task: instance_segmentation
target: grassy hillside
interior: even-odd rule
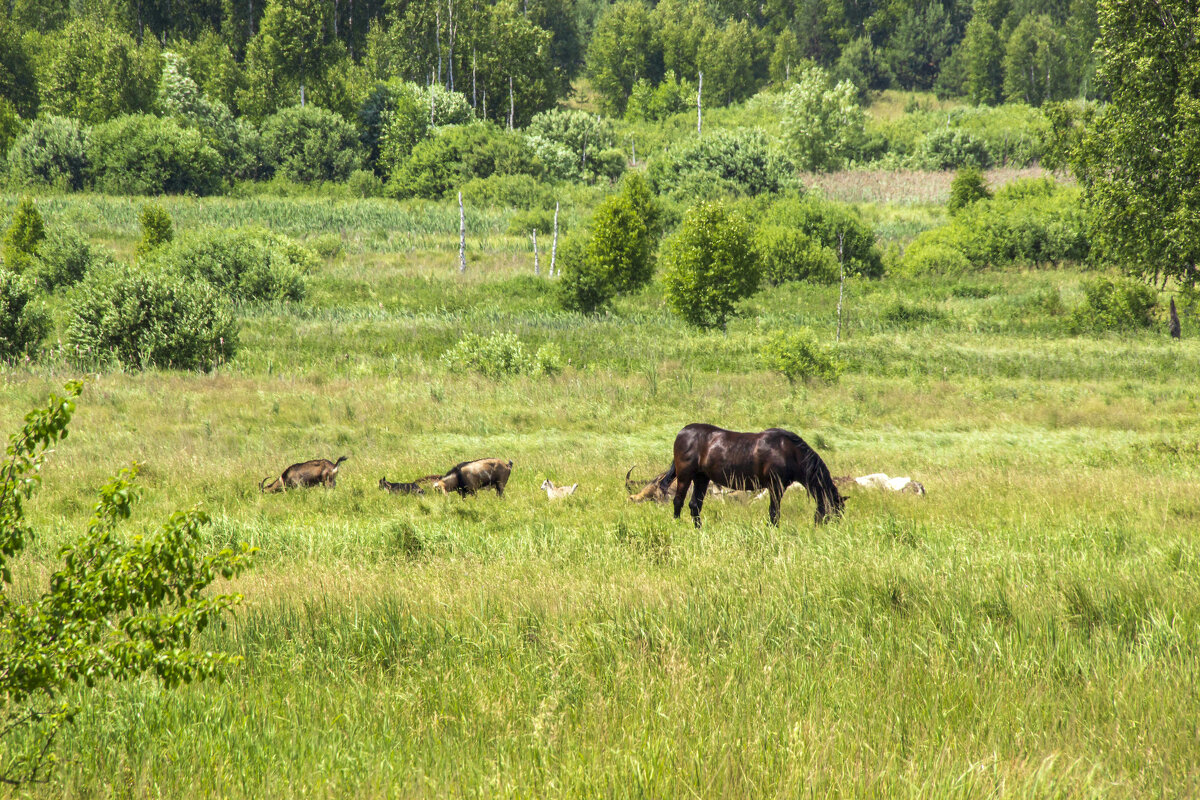
[[[838,384],[797,387],[763,370],[757,351],[773,328],[804,324],[832,342],[838,287],[793,284],[760,292],[725,333],[694,333],[666,313],[658,286],[620,302],[613,315],[585,318],[556,310],[552,281],[534,277],[524,238],[505,233],[512,211],[472,211],[468,274],[456,274],[457,207],[250,198],[168,202],[179,227],[255,222],[302,238],[337,232],[347,252],[326,261],[303,304],[246,308],[241,351],[213,374],[108,372],[91,377],[68,438],[54,455],[32,510],[41,535],[17,571],[21,587],[46,578],[58,546],[80,531],[98,485],[130,460],[143,463],[141,524],[198,501],[213,514],[212,547],[244,539],[261,548],[254,570],[233,586],[247,597],[234,622],[206,643],[245,658],[225,680],[166,693],[153,681],[77,694],[85,710],[60,742],[65,757],[56,781],[33,794],[83,796],[632,796],[1189,797],[1200,791],[1195,764],[1200,675],[1199,427],[1194,382],[1200,350],[1190,318],[1178,343],[1159,330],[1119,337],[1074,338],[1047,309],[1050,292],[1074,306],[1084,274],[1076,269],[990,271],[960,279],[851,280],[847,287],[841,349],[848,370]],[[675,431],[694,420],[745,430],[780,425],[804,435],[837,474],[910,475],[928,487],[928,497],[853,492],[844,520],[815,529],[810,499],[789,491],[779,529],[766,525],[766,504],[709,499],[700,533],[662,506],[627,503],[622,476],[665,468]],[[439,357],[466,333],[513,332],[529,347],[556,342],[567,365],[560,376],[495,380],[448,370]],[[516,463],[506,497],[396,497],[377,490],[379,476],[402,481],[484,455]],[[76,195],[42,202],[48,227],[68,221],[126,254],[134,249],[136,202]],[[77,371],[62,357],[0,371],[0,429],[13,430],[23,413]],[[297,460],[348,455],[336,489],[261,496],[256,483]],[[942,217],[940,207],[898,204],[865,209],[885,241],[904,241]],[[537,487],[544,478],[581,485],[575,497],[551,504]]]

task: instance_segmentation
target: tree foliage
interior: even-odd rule
[[[156,676],[167,689],[217,674],[237,657],[194,648],[196,637],[222,620],[241,600],[240,594],[209,594],[206,589],[218,578],[231,579],[247,568],[254,550],[244,544],[208,555],[200,534],[210,518],[197,507],[170,515],[159,531],[130,538],[119,534],[136,501],[136,465],[122,472],[102,488],[83,537],[60,551],[62,562],[41,594],[22,600],[13,594],[11,564],[34,540],[35,532],[25,517],[25,504],[41,484],[40,470],[54,446],[65,438],[82,384],[68,383],[64,396],[51,395],[47,406],[28,413],[21,429],[10,438],[4,461],[0,463],[0,618],[0,684],[6,696],[3,735],[12,745],[0,780],[15,785],[39,779],[54,762],[52,748],[57,732],[72,720],[78,709],[63,698],[65,689],[79,682],[91,686],[105,680],[129,680],[146,673]]]
[[[1200,255],[1200,101],[1200,51],[1193,45],[1194,33],[1200,26],[1200,10],[1193,3],[1171,0],[1154,5],[1108,1],[1100,3],[1101,34],[1097,46],[1100,57],[1100,77],[1111,93],[1112,103],[1088,124],[1075,151],[1074,168],[1086,187],[1085,202],[1091,220],[1095,245],[1104,259],[1148,280],[1171,276],[1186,286],[1195,286]]]
[[[753,294],[759,285],[760,273],[747,222],[721,202],[699,204],[687,212],[678,229],[663,245],[664,283],[668,307],[687,323],[702,328],[724,328],[738,300]]]
[[[829,171],[839,169],[851,158],[864,135],[865,116],[857,101],[857,91],[851,83],[844,81],[831,87],[829,75],[820,68],[806,69],[784,97],[783,135],[798,166],[802,169],[817,171]]]

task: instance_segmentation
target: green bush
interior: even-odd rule
[[[1144,284],[1128,279],[1099,278],[1084,285],[1085,302],[1074,310],[1069,321],[1069,328],[1074,333],[1128,330],[1149,327],[1153,322],[1153,313],[1157,303],[1156,294],[1152,288]]]
[[[842,363],[826,348],[821,346],[812,331],[805,327],[795,331],[777,331],[772,334],[762,348],[762,362],[765,368],[783,376],[793,385],[799,380],[814,380],[833,382],[838,379],[843,369]]]
[[[9,361],[34,353],[49,330],[50,320],[48,315],[35,301],[36,293],[28,278],[0,268],[0,360]]]
[[[921,169],[944,170],[964,167],[987,168],[992,164],[992,157],[985,143],[966,131],[946,128],[929,132],[921,143],[917,155],[917,161]]]
[[[344,243],[342,237],[336,233],[326,233],[314,237],[308,240],[305,245],[323,259],[332,259],[344,254]]]
[[[952,153],[981,147],[992,163],[1007,166],[1024,167],[1036,163],[1043,153],[1050,127],[1045,116],[1040,110],[1021,104],[1010,104],[995,107],[983,106],[958,108],[947,111],[917,110],[894,119],[869,123],[867,133],[868,139],[877,138],[887,143],[881,151],[884,165],[908,168],[928,168],[926,159],[938,154],[938,162],[947,149]],[[950,140],[929,139],[938,131],[949,132]],[[964,136],[956,143],[952,141],[955,131]]]
[[[336,113],[313,105],[283,109],[264,120],[261,131],[264,165],[275,174],[296,182],[305,183],[320,181],[342,181],[362,165],[362,156],[356,130],[351,123]]]
[[[280,235],[260,229],[239,229],[227,230],[211,229],[191,233],[154,252],[153,262],[157,265],[190,280],[200,280],[206,282],[231,299],[242,301],[299,301],[305,294],[304,275],[319,267],[319,259],[312,251]]]
[[[536,177],[542,175],[543,167],[519,133],[503,130],[489,123],[478,123],[469,125],[444,128],[434,137],[416,144],[410,156],[403,160],[392,173],[386,189],[391,196],[400,198],[417,197],[434,199],[453,194],[456,189],[473,178],[486,178],[493,175],[526,175]]]
[[[490,378],[500,378],[523,374],[540,375],[554,375],[562,371],[561,357],[557,347],[551,343],[547,343],[531,354],[513,333],[504,333],[483,337],[473,333],[469,333],[442,355],[442,363],[452,372],[476,372]]]
[[[139,219],[142,231],[142,237],[136,248],[136,254],[140,257],[144,256],[161,246],[170,243],[174,237],[173,221],[168,211],[161,205],[157,203],[146,203],[139,214]]]
[[[356,198],[375,198],[383,195],[383,182],[373,171],[360,169],[351,172],[346,182],[346,188],[349,195]]]
[[[114,194],[147,195],[167,193],[211,194],[221,189],[223,177],[221,157],[196,130],[183,128],[175,121],[144,114],[135,114],[118,118],[94,127],[88,141],[88,179],[97,191]]]
[[[882,254],[876,243],[875,233],[851,206],[815,197],[789,197],[773,203],[765,214],[765,224],[797,230],[837,254],[840,246],[847,274],[874,278],[883,275]]]
[[[512,235],[527,235],[535,229],[541,235],[552,235],[554,224],[554,211],[549,209],[537,209],[515,213],[511,220],[505,233]]]
[[[45,231],[43,219],[32,199],[24,196],[17,207],[4,238],[4,265],[9,271],[20,273],[27,272],[33,265],[40,244],[45,237]]]
[[[809,280],[820,283],[836,282],[839,277],[839,265],[836,253],[802,231],[777,225],[769,224],[758,227],[755,238],[755,246],[765,281],[771,285],[777,285],[790,281]]]
[[[795,165],[781,150],[772,144],[761,130],[754,129],[718,130],[697,139],[691,139],[653,160],[648,170],[650,182],[656,192],[691,200],[700,198],[713,199],[722,195],[754,195],[779,192],[796,186]]]
[[[971,263],[961,250],[932,236],[920,236],[910,244],[906,250],[900,263],[900,273],[910,276],[935,275],[951,276],[960,275],[971,270]]]
[[[528,174],[494,174],[484,178],[474,178],[461,185],[464,201],[474,206],[492,206],[500,208],[512,208],[531,209],[550,206],[554,204],[554,192],[550,187]]]
[[[663,247],[664,283],[668,307],[688,323],[701,328],[724,327],[737,301],[752,294],[759,284],[760,273],[747,222],[729,211],[723,203],[704,203],[689,210],[675,233],[665,242]]]
[[[948,210],[951,214],[979,200],[991,198],[991,193],[988,188],[982,170],[977,166],[968,166],[959,169],[951,183]]]
[[[655,264],[654,245],[656,236],[645,221],[657,222],[657,209],[653,199],[643,194],[645,184],[635,180],[623,184],[621,191],[605,198],[594,211],[586,236],[578,239],[562,251],[562,279],[559,285],[559,300],[566,309],[589,313],[605,306],[615,295],[635,291],[648,283],[653,275]]]
[[[619,175],[624,166],[623,156],[614,164],[604,154],[612,148],[615,136],[612,123],[606,118],[579,110],[554,109],[534,115],[525,130],[532,147],[545,162],[549,171],[557,178],[593,181],[603,178],[611,179]],[[562,151],[567,154],[568,160],[562,160]]]
[[[83,187],[85,171],[88,163],[88,146],[90,131],[74,119],[54,116],[48,116],[30,122],[24,132],[16,140],[8,152],[7,160],[10,178],[16,185],[63,190],[77,190]]]
[[[237,331],[231,306],[227,300],[208,283],[153,269],[119,267],[111,270],[91,273],[84,281],[72,304],[67,339],[81,358],[102,362],[114,362],[128,368],[143,369],[151,367],[209,370],[232,357],[236,347]]]
[[[115,263],[115,256],[105,248],[93,246],[86,237],[69,228],[50,232],[39,248],[36,269],[38,285],[51,292],[59,288],[76,285],[92,270],[107,268]]]

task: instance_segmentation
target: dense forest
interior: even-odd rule
[[[495,4],[446,0],[233,0],[194,2],[15,0],[0,32],[0,140],[18,184],[46,184],[120,191],[211,193],[217,183],[282,174],[299,181],[343,179],[360,167],[388,180],[433,128],[477,119],[497,122],[493,128],[523,128],[586,86],[588,102],[613,119],[653,122],[696,106],[698,92],[709,109],[745,100],[762,91],[818,75],[816,93],[850,85],[861,102],[872,89],[930,90],[982,106],[1011,102],[1037,107],[1047,101],[1095,95],[1093,46],[1098,32],[1095,0],[989,0],[985,2],[854,2],[850,0],[776,0],[763,4],[666,0],[655,7],[628,0],[610,5],[589,0],[501,0]],[[535,129],[534,155],[551,174],[571,149],[585,178],[619,171],[611,134],[571,143],[553,135],[554,121]],[[530,149],[478,131],[444,143],[425,159],[481,150],[502,171],[524,172]],[[135,175],[128,158],[112,162],[122,147],[140,155],[159,152],[163,177]],[[860,137],[845,154],[862,162],[880,156],[881,146]]]

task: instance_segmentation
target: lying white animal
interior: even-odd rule
[[[577,487],[578,483],[573,484],[569,486],[556,487],[552,481],[546,479],[540,487],[547,492],[548,499],[559,499],[573,494]]]
[[[874,488],[899,492],[906,492],[921,495],[925,495],[925,489],[922,484],[906,476],[889,478],[888,474],[880,473],[875,473],[869,475],[853,478],[853,482],[860,486],[867,488]]]

